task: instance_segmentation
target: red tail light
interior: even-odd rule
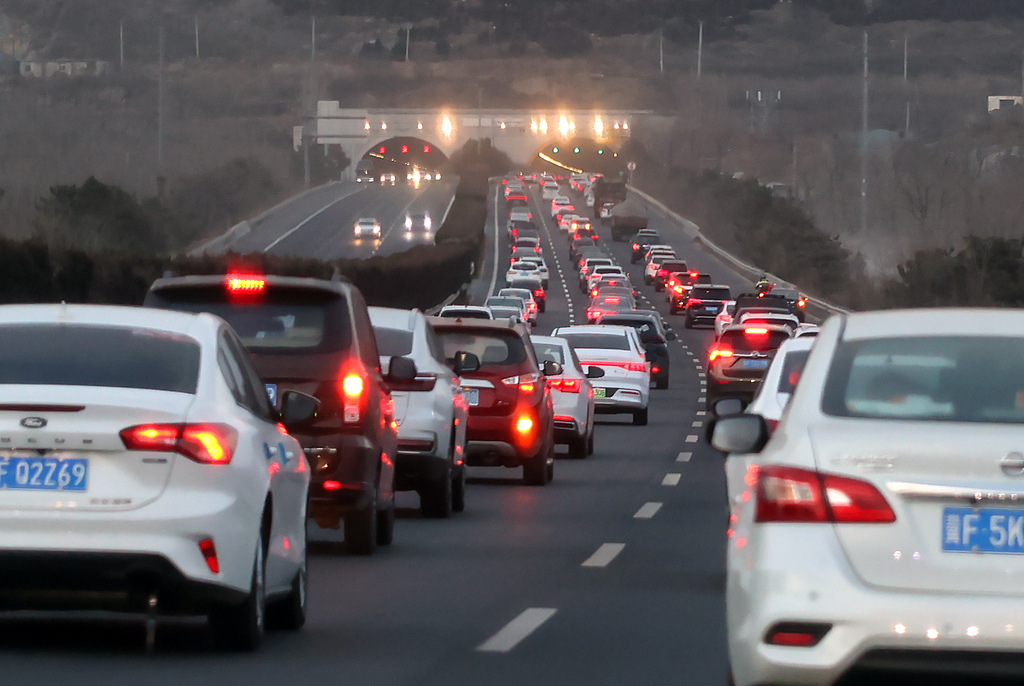
[[[259,276],[231,274],[229,274],[226,281],[226,287],[229,293],[233,295],[258,295],[265,292],[266,284],[265,279]]]
[[[768,329],[759,327],[753,327],[751,328],[745,328],[744,331],[745,335],[750,336],[763,336],[768,334]]]
[[[699,305],[703,304],[704,300],[697,298],[691,298],[689,299],[688,300],[688,304]]]
[[[550,387],[555,390],[570,393],[579,393],[581,389],[581,381],[577,379],[549,378],[548,381]]]
[[[502,383],[508,386],[518,386],[519,391],[524,394],[531,394],[536,390],[541,379],[541,375],[536,373],[514,376],[502,379]]]
[[[219,574],[219,562],[213,539],[207,538],[199,541],[198,546],[210,571],[215,574]]]
[[[694,279],[698,277],[699,273],[694,271],[695,272],[689,272],[689,274],[690,278],[694,278]]]
[[[645,362],[624,362],[602,361],[585,361],[580,364],[584,366],[617,367],[625,369],[628,371],[641,372],[648,371],[648,364]]]
[[[658,269],[657,274],[657,276],[661,277],[665,277],[668,273],[666,269]]]
[[[714,360],[720,357],[733,357],[733,350],[726,348],[720,348],[716,347],[711,350],[709,356],[709,362],[713,362]]]
[[[543,297],[544,293],[543,289],[537,289],[535,290],[534,291],[534,296],[537,297]]]
[[[586,312],[586,318],[589,320],[597,318],[599,316],[600,312],[596,310],[589,310],[589,308]]]
[[[758,471],[756,522],[878,523],[890,523],[896,520],[895,514],[881,493],[871,484],[865,481],[796,468],[780,466],[762,466]]]
[[[234,428],[225,424],[179,424],[148,424],[132,426],[121,430],[120,436],[126,448],[132,450],[178,453],[196,462],[204,464],[226,464],[230,463],[237,444],[238,434]]]
[[[361,373],[353,371],[345,374],[339,382],[339,392],[342,400],[343,422],[349,424],[360,422],[366,403],[367,392],[365,380]]]
[[[639,249],[639,245],[635,243],[634,243],[632,247],[633,250],[636,251]]]
[[[540,246],[534,246],[534,248],[535,252],[540,253],[541,251],[541,250]]]
[[[604,304],[620,304],[620,298],[615,296],[610,296],[603,299]]]
[[[765,422],[768,428],[770,433],[773,433],[779,424],[779,420],[773,419],[765,419]]]

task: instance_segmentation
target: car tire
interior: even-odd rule
[[[657,292],[661,292],[664,288],[664,286],[658,282],[654,282],[654,290]]]
[[[678,312],[678,308],[673,305],[670,303],[669,309],[669,313],[674,315]]]
[[[308,607],[308,573],[306,555],[304,551],[300,568],[293,579],[290,590],[287,596],[267,606],[267,624],[269,628],[294,631],[302,628],[306,620]]]
[[[452,512],[453,490],[452,477],[450,468],[446,468],[444,473],[440,479],[428,485],[420,491],[421,511],[424,517],[436,519],[448,518]]]
[[[685,328],[690,329],[692,329],[694,323],[692,318],[688,315],[687,315],[684,320],[684,324]]]
[[[553,478],[553,461],[554,445],[551,441],[543,448],[540,453],[528,462],[523,465],[523,473],[524,481],[527,485],[536,486],[543,486],[548,484]]]
[[[465,510],[466,479],[466,470],[464,465],[457,468],[457,474],[453,477],[452,494],[452,508],[453,512],[461,512]]]
[[[581,436],[575,436],[570,439],[568,443],[568,454],[571,459],[585,459],[589,454],[588,449],[589,437],[585,434]]]
[[[645,275],[647,274],[645,274],[644,279],[645,284],[650,285],[652,284],[652,279],[651,279]]]
[[[378,545],[389,545],[393,542],[395,521],[396,517],[396,505],[393,499],[391,505],[383,510],[378,510],[376,514],[377,523],[376,526],[376,541]]]
[[[371,555],[375,551],[377,543],[377,531],[378,521],[376,505],[376,498],[370,505],[360,510],[348,513],[344,518],[344,539],[348,553],[356,555]]]
[[[595,450],[594,430],[592,426],[587,442],[587,451],[588,455],[594,454]]]
[[[256,650],[262,641],[265,630],[265,572],[266,566],[263,536],[259,535],[257,542],[249,593],[241,603],[216,605],[210,610],[208,621],[213,632],[215,644],[221,649],[242,652],[251,652]]]
[[[657,379],[655,382],[655,389],[667,389],[669,386],[669,378],[667,374],[665,374]]]
[[[640,410],[635,410],[633,413],[633,425],[640,426],[646,426],[648,423],[648,408],[644,408]]]

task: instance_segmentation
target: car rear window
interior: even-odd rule
[[[730,292],[728,288],[707,288],[695,286],[691,291],[690,297],[697,299],[720,300],[730,300]]]
[[[0,384],[91,386],[157,390],[194,394],[197,388],[201,351],[201,346],[197,341],[185,335],[142,328],[59,324],[0,325]]]
[[[744,330],[731,330],[723,332],[720,341],[724,346],[736,352],[759,352],[763,353],[777,349],[781,344],[791,337],[783,331],[769,331],[765,333],[749,333]]]
[[[404,356],[408,355],[412,352],[413,342],[413,332],[403,329],[398,329],[379,327],[374,326],[374,331],[377,343],[379,355],[386,356]]]
[[[486,312],[475,310],[448,310],[441,312],[440,316],[444,318],[455,318],[478,319],[488,319],[490,318]]]
[[[566,339],[574,350],[583,349],[590,349],[597,348],[619,350],[630,350],[629,340],[625,334],[615,334],[565,333],[558,336]]]
[[[486,304],[489,307],[513,307],[519,309],[521,309],[523,305],[523,299],[516,297],[503,297],[493,296],[487,299]]]
[[[829,415],[849,417],[969,422],[1024,423],[1024,337],[899,337],[843,342],[837,349],[825,387],[823,410]]]
[[[687,265],[685,261],[667,260],[661,264],[661,269],[668,271],[673,271],[682,272],[687,271]]]
[[[498,332],[484,332],[468,330],[442,330],[437,331],[442,344],[446,360],[451,362],[459,351],[476,354],[480,361],[481,367],[518,365],[528,358],[522,338],[512,333],[506,334]]]
[[[795,390],[809,355],[809,351],[793,351],[788,353],[783,361],[783,366],[778,386],[778,392],[792,394]]]

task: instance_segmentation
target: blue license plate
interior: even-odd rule
[[[705,309],[706,312],[717,312],[719,309],[715,306],[706,306]]]
[[[0,459],[0,489],[67,491],[85,491],[88,483],[88,460],[83,458],[63,459],[40,457],[11,457]]]
[[[744,359],[742,362],[742,366],[745,368],[756,369],[766,369],[768,366],[768,359]]]
[[[266,391],[271,402],[272,406],[276,407],[278,403],[278,388],[276,384],[271,384],[267,383],[269,384],[265,384]]]
[[[1024,554],[1024,509],[983,509],[977,510],[967,507],[947,507],[943,509],[942,528],[942,549],[947,552],[989,553],[1002,554]]]

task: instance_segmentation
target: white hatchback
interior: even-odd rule
[[[420,496],[421,510],[425,517],[446,518],[454,511],[461,512],[465,505],[466,471],[464,461],[468,407],[463,397],[458,378],[445,363],[441,345],[423,312],[370,306],[368,312],[373,326],[383,371],[387,374],[402,357],[416,365],[409,381],[389,381],[395,420],[398,424],[398,446],[395,464],[395,490],[416,490]]]
[[[306,610],[306,508],[311,471],[299,443],[281,428],[280,421],[301,425],[312,418],[318,404],[314,398],[291,391],[283,395],[281,415],[274,409],[241,341],[227,324],[216,316],[137,308],[87,305],[12,305],[0,307],[0,495],[0,607],[10,609],[52,608],[55,597],[65,609],[95,609],[168,614],[207,614],[217,642],[228,649],[256,649],[263,634],[265,617],[288,629],[302,626]]]
[[[581,361],[582,366],[599,366],[605,374],[594,387],[596,413],[632,413],[634,425],[646,425],[648,421],[648,409],[650,390],[650,365],[646,360],[644,349],[634,328],[627,326],[583,325],[557,328],[551,334],[566,339]]]
[[[743,494],[733,502],[727,558],[727,626],[731,666],[736,686],[769,683],[834,684],[850,671],[883,668],[935,674],[955,668],[966,684],[974,676],[1018,668],[1024,629],[1019,621],[1024,585],[1024,313],[1011,310],[939,309],[861,313],[831,317],[821,329],[784,416],[771,438],[762,416],[743,414],[717,420],[710,428],[713,445],[745,467],[727,469],[731,489]]]

